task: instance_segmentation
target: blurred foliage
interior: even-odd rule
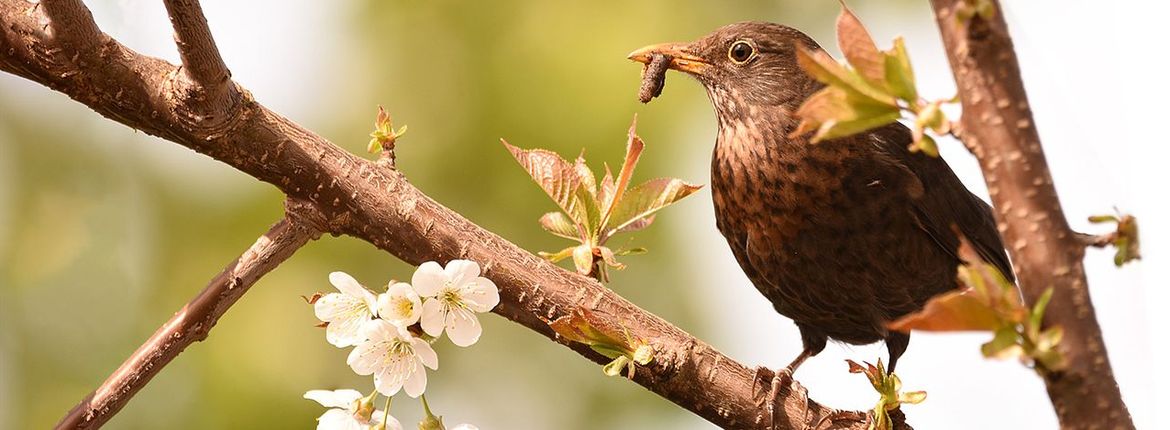
[[[529,249],[552,249],[564,243],[534,227],[533,221],[555,207],[515,171],[514,161],[497,143],[501,136],[522,147],[544,147],[562,154],[585,150],[597,159],[621,159],[628,118],[641,111],[641,133],[660,148],[638,168],[648,177],[682,174],[670,140],[701,133],[703,146],[714,140],[714,121],[699,85],[675,85],[669,102],[643,106],[636,101],[639,65],[624,59],[628,51],[651,42],[694,39],[721,25],[744,20],[769,20],[801,27],[826,40],[837,4],[790,1],[704,2],[685,6],[661,0],[644,2],[400,1],[337,2],[336,22],[314,17],[327,52],[306,50],[299,55],[321,58],[313,71],[290,70],[276,63],[265,74],[302,76],[304,81],[281,90],[298,95],[294,119],[356,154],[365,152],[370,110],[380,103],[411,128],[410,138],[397,143],[398,166],[420,189],[477,223]],[[274,188],[187,149],[130,130],[49,89],[6,75],[0,77],[0,400],[0,428],[46,428],[102,381],[133,349],[281,216],[281,196]],[[324,237],[306,247],[264,279],[222,319],[207,341],[191,347],[150,383],[106,428],[309,428],[322,409],[300,397],[306,389],[369,388],[369,379],[354,375],[343,362],[348,351],[325,346],[312,312],[299,296],[330,289],[327,273],[343,269],[369,285],[410,276],[410,267],[356,239]],[[471,350],[439,345],[441,370],[432,375],[429,400],[453,422],[473,422],[484,428],[586,428],[707,428],[706,422],[625,380],[600,377],[595,365],[573,352],[500,317],[482,318],[487,335]],[[638,304],[702,336],[696,299],[687,292],[689,273],[673,263],[687,248],[687,237],[668,224],[637,233],[637,242],[662,252],[628,259],[632,269],[614,274],[611,287]],[[267,16],[253,16],[256,27],[225,27],[223,16],[210,19],[221,47],[258,37],[279,50],[300,49],[282,45],[282,34],[262,34]],[[393,409],[406,423],[423,416],[416,402],[400,401]],[[88,2],[100,20],[123,2]],[[284,95],[253,91],[261,103]],[[167,26],[161,22],[129,22],[128,26]],[[706,176],[683,179],[705,184]]]

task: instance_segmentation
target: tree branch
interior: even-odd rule
[[[996,13],[989,19],[975,15],[964,23],[956,17],[956,11],[969,5],[963,0],[931,0],[962,100],[962,139],[979,161],[994,205],[999,228],[1008,246],[1020,286],[1028,302],[1032,303],[1050,287],[1055,290],[1043,320],[1045,326],[1063,326],[1065,335],[1059,347],[1069,363],[1066,369],[1055,372],[1042,372],[1050,398],[1063,428],[1133,428],[1133,424],[1114,378],[1088,289],[1083,267],[1084,245],[1067,224],[1040,142],[1021,77],[1017,59],[998,1],[993,1]]]
[[[77,405],[56,425],[57,429],[98,428],[115,415],[142,388],[170,362],[192,343],[204,340],[222,315],[260,278],[278,266],[309,241],[316,238],[321,234],[317,227],[313,207],[290,202],[288,213],[218,275],[196,296],[163,325],[111,374],[109,378]]]
[[[227,111],[238,97],[231,79],[231,73],[222,59],[198,0],[163,0],[175,32],[175,40],[186,76],[194,87],[192,93],[202,97],[199,101],[205,106],[208,115],[220,114]]]
[[[760,429],[769,427],[766,406],[772,371],[742,365],[666,321],[638,307],[591,279],[563,270],[476,225],[424,195],[390,166],[358,158],[255,102],[244,89],[224,120],[210,127],[189,120],[199,109],[189,98],[177,97],[169,79],[178,71],[174,65],[136,53],[105,35],[99,49],[72,50],[37,35],[38,20],[23,13],[26,3],[20,0],[0,0],[0,68],[67,94],[105,116],[129,126],[178,143],[230,165],[282,190],[288,197],[313,206],[322,214],[321,231],[361,238],[411,264],[462,258],[478,261],[500,289],[501,301],[494,312],[564,344],[599,364],[609,361],[586,347],[559,339],[546,322],[586,309],[590,326],[647,340],[655,350],[655,360],[635,373],[634,382],[724,428]],[[775,428],[805,428],[862,429],[868,427],[867,413],[836,411],[808,399],[805,389],[795,382],[782,395],[784,422],[776,423]]]

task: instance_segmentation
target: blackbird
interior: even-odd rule
[[[711,184],[717,226],[746,275],[779,313],[792,319],[801,333],[804,351],[776,377],[788,378],[804,360],[821,352],[829,339],[857,345],[886,341],[891,373],[908,345],[910,334],[887,330],[887,323],[921,308],[930,297],[957,288],[959,232],[967,238],[981,257],[1011,278],[1011,268],[989,206],[967,190],[943,159],[908,151],[913,134],[898,122],[851,136],[811,143],[809,135],[793,136],[799,120],[794,115],[801,103],[824,86],[797,66],[797,46],[820,50],[818,43],[798,30],[774,23],[746,22],[726,26],[692,43],[649,45],[630,54],[630,59],[647,64],[662,57],[669,58],[668,68],[689,74],[704,86],[717,114],[718,132],[712,159]]]

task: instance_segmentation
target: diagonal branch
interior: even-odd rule
[[[320,236],[312,206],[290,202],[287,215],[273,226],[247,250],[220,273],[196,296],[163,325],[111,374],[109,378],[71,410],[57,425],[56,429],[98,428],[116,414],[142,388],[170,362],[192,343],[204,340],[222,315],[260,278],[278,266],[309,241]]]
[[[1062,428],[1133,428],[1133,424],[1114,378],[1088,289],[1083,266],[1084,245],[1066,222],[1040,142],[1039,135],[1031,114],[1018,63],[999,3],[993,0],[994,15],[987,19],[975,14],[968,20],[959,20],[956,14],[960,9],[973,7],[968,0],[931,0],[962,100],[962,139],[979,161],[995,208],[998,225],[1010,252],[1020,286],[1028,302],[1033,303],[1051,286],[1055,289],[1044,316],[1044,326],[1061,325],[1065,332],[1059,347],[1069,363],[1067,369],[1042,374]]]
[[[175,39],[185,74],[195,86],[196,93],[203,98],[198,101],[206,106],[209,114],[218,114],[226,111],[237,96],[234,86],[231,81],[231,74],[221,56],[202,10],[199,0],[163,0],[175,32]]]
[[[233,105],[223,122],[210,127],[190,121],[201,109],[191,98],[177,97],[170,79],[178,68],[160,59],[144,56],[103,35],[99,49],[72,50],[39,36],[37,19],[23,13],[26,4],[21,0],[0,0],[0,68],[68,95],[108,118],[196,150],[275,186],[291,198],[315,207],[322,215],[321,231],[361,238],[411,264],[464,258],[480,262],[486,275],[500,287],[501,302],[494,312],[561,343],[547,322],[586,309],[591,326],[604,330],[625,329],[631,336],[647,340],[655,350],[655,360],[635,373],[634,382],[724,428],[762,429],[770,426],[764,406],[773,372],[742,365],[670,323],[638,307],[593,280],[563,270],[480,227],[424,195],[391,166],[359,158],[253,101],[241,88],[241,100]],[[795,382],[783,391],[781,421],[774,428],[867,428],[869,418],[865,413],[836,411],[808,399],[805,389]],[[602,364],[609,360],[579,344],[566,344],[585,357]]]

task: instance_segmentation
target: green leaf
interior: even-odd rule
[[[805,101],[797,111],[797,116],[802,120],[792,135],[800,135],[812,130],[817,130],[811,140],[815,143],[824,140],[847,136],[858,133],[894,122],[901,116],[899,108],[895,105],[877,104],[837,87],[828,87],[819,91]]]
[[[912,152],[918,152],[920,151],[932,157],[939,157],[939,152],[937,144],[933,138],[926,134],[920,134],[918,139],[912,142],[908,149]]]
[[[1037,300],[1029,317],[1029,324],[1026,328],[1028,331],[1028,336],[1031,338],[1038,338],[1043,316],[1054,292],[1054,287],[1048,287]]]
[[[981,351],[984,356],[988,358],[997,358],[1001,359],[1018,357],[1023,354],[1022,348],[1018,345],[1019,341],[1019,336],[1014,326],[1003,326],[995,331],[994,338],[981,346]]]
[[[647,248],[641,247],[634,247],[636,248],[622,249],[615,252],[615,255],[619,256],[638,255],[644,254],[648,252]]]
[[[926,400],[927,394],[925,391],[913,391],[911,392],[902,393],[899,397],[899,402],[909,404],[918,404]]]
[[[565,238],[579,241],[581,240],[580,233],[576,224],[567,216],[561,212],[548,212],[540,218],[539,223],[545,230],[554,235]]]
[[[624,355],[622,355],[617,357],[612,361],[603,367],[603,373],[609,376],[618,376],[621,374],[621,370],[626,367],[631,362],[630,358]]]
[[[658,211],[699,190],[701,186],[689,184],[679,179],[669,178],[659,178],[642,183],[630,189],[617,204],[602,236],[602,241],[626,227],[640,220],[651,216]]]
[[[867,82],[879,88],[884,88],[886,84],[885,63],[884,55],[878,50],[872,38],[862,23],[852,11],[842,3],[842,9],[838,17],[836,26],[838,43],[847,60]]]
[[[578,222],[584,224],[584,220],[577,219],[578,214],[574,209],[578,193],[581,189],[581,179],[574,166],[566,161],[554,152],[542,149],[523,150],[512,145],[501,139],[501,141],[517,161],[529,174],[532,178],[558,206]]]
[[[895,96],[913,105],[918,99],[915,79],[903,38],[899,37],[894,40],[894,46],[891,50],[886,52],[884,64],[885,72],[885,80],[891,93]]]
[[[572,256],[575,247],[568,247],[556,253],[538,252],[539,256],[553,263],[557,263],[563,260]]]
[[[896,108],[896,101],[892,95],[869,84],[856,73],[845,68],[822,50],[813,50],[803,46],[797,46],[797,58],[799,66],[816,79],[832,88],[836,88],[869,104],[884,105]]]

